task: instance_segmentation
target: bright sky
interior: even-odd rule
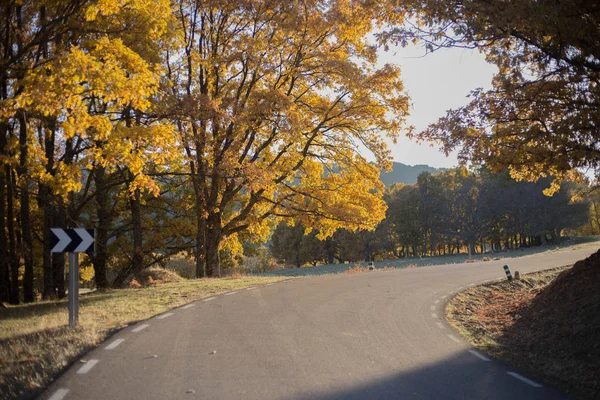
[[[417,131],[424,129],[429,124],[434,122],[440,117],[445,115],[446,111],[467,104],[469,100],[466,96],[474,89],[479,87],[490,88],[492,76],[497,70],[495,66],[486,62],[483,56],[476,51],[461,49],[446,49],[437,51],[423,57],[424,49],[412,45],[406,48],[391,48],[387,53],[380,49],[380,64],[398,64],[401,68],[401,75],[411,100],[410,116],[407,121],[409,125],[414,125]],[[395,161],[410,165],[421,164],[427,164],[434,167],[452,167],[457,165],[456,154],[451,154],[448,158],[441,152],[437,146],[431,148],[429,144],[420,145],[402,135],[396,145],[389,143]]]

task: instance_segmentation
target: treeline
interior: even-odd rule
[[[396,184],[389,187],[385,197],[388,207],[385,218],[374,231],[350,232],[340,228],[330,239],[319,241],[316,230],[305,234],[305,229],[299,224],[292,226],[282,223],[276,229],[270,246],[272,254],[281,261],[298,267],[305,264],[364,261],[391,258],[454,254],[462,252],[472,254],[557,243],[564,229],[582,228],[588,234],[599,234],[594,228],[598,223],[597,207],[593,195],[589,196],[583,186],[571,182],[563,183],[559,191],[550,197],[543,194],[543,190],[550,184],[551,178],[541,179],[534,183],[522,181],[518,183],[510,177],[508,172],[494,173],[486,169],[471,172],[461,168],[456,168],[433,174],[426,172],[420,174],[415,185]]]
[[[118,286],[150,265],[166,262],[171,255],[183,252],[194,261],[196,277],[220,276],[223,257],[230,261],[243,253],[245,245],[265,242],[279,220],[290,218],[331,233],[343,225],[351,229],[374,227],[384,217],[383,185],[378,181],[379,169],[364,158],[365,147],[382,166],[390,163],[383,136],[394,137],[400,132],[409,104],[396,66],[378,67],[374,48],[367,43],[370,32],[383,22],[387,5],[374,2],[355,4],[350,11],[346,1],[278,2],[170,0],[142,1],[102,0],[3,0],[0,12],[0,302],[32,302],[38,295],[46,299],[65,296],[65,255],[50,253],[50,228],[96,228],[96,254],[82,258],[82,268],[93,268],[93,281],[98,288]],[[389,21],[401,22],[403,16],[390,14]]]

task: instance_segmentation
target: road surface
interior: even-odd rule
[[[509,262],[512,270],[524,273],[569,264],[590,255],[597,248],[589,245],[580,246],[515,259],[399,270],[311,277],[246,289],[193,303],[124,329],[84,357],[86,363],[77,362],[42,395],[42,399],[261,399],[316,399],[321,400],[354,399],[561,399],[568,398],[545,383],[538,382],[501,363],[476,352],[444,320],[444,306],[453,293],[474,284],[504,277],[503,264]]]

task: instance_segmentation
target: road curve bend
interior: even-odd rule
[[[477,352],[448,325],[444,318],[444,306],[450,296],[468,286],[504,277],[503,265],[508,261],[512,270],[524,273],[570,264],[591,254],[597,249],[589,244],[508,260],[305,278],[241,290],[195,302],[122,330],[84,357],[87,363],[76,363],[40,397],[53,400],[74,399],[258,399],[310,399],[325,400],[358,399],[499,399],[524,400],[569,398],[543,383],[537,382],[505,365]]]

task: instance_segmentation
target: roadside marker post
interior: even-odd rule
[[[510,270],[508,265],[504,265],[504,267],[503,267],[508,280],[511,281],[513,280],[513,278]]]
[[[79,305],[79,253],[83,252],[88,254],[94,252],[95,238],[95,231],[91,229],[77,228],[73,229],[51,228],[51,253],[69,253],[69,280],[68,289],[69,327],[74,328],[78,325]]]

